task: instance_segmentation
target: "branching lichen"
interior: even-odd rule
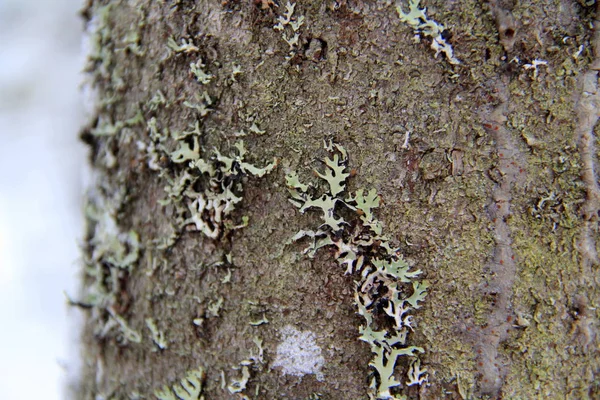
[[[199,58],[196,63],[190,63],[190,69],[191,73],[195,76],[197,81],[202,84],[209,84],[214,76],[204,71],[205,66],[206,67],[201,58]]]
[[[188,41],[184,38],[181,39],[181,45],[177,44],[177,43],[173,37],[168,38],[167,47],[176,53],[187,53],[198,52],[199,48],[194,45],[191,39]]]
[[[250,377],[250,371],[248,366],[242,364],[241,368],[242,372],[242,377],[239,379],[234,379],[230,385],[228,385],[228,391],[232,394],[240,393],[245,390]]]
[[[242,199],[241,195],[243,191],[242,177],[251,175],[261,177],[271,172],[277,166],[277,160],[261,168],[246,161],[247,150],[243,141],[236,142],[235,146],[237,154],[226,156],[214,148],[212,157],[206,159],[202,158],[198,126],[194,130],[182,133],[174,133],[170,135],[177,141],[177,150],[169,152],[165,144],[167,140],[165,135],[151,135],[151,144],[145,148],[154,150],[149,154],[149,165],[156,163],[156,159],[162,156],[168,157],[174,164],[181,165],[182,169],[175,175],[164,169],[161,173],[168,183],[165,187],[166,198],[160,202],[164,205],[173,203],[178,209],[180,227],[201,232],[211,239],[218,239],[228,230],[240,228],[248,224],[245,218],[242,224],[234,224],[228,219],[236,206]],[[158,129],[149,127],[151,131]]]
[[[206,89],[201,94],[195,93],[195,100],[185,100],[182,105],[197,111],[197,121],[185,132],[170,131],[165,128],[161,131],[155,118],[151,118],[147,123],[149,143],[140,142],[137,146],[146,150],[149,168],[160,172],[161,177],[168,183],[164,187],[167,197],[159,202],[164,206],[172,204],[176,208],[177,233],[184,229],[202,232],[206,236],[212,239],[219,239],[229,231],[247,226],[247,217],[242,217],[241,223],[234,223],[230,218],[237,204],[242,201],[243,185],[243,177],[250,176],[262,177],[272,171],[277,165],[277,160],[261,168],[250,163],[246,160],[248,152],[242,140],[234,144],[237,154],[225,155],[215,148],[207,154],[201,143],[201,123],[213,109],[215,102]],[[190,65],[192,74],[202,85],[208,85],[215,77],[204,70],[205,64],[200,59]],[[171,39],[168,46],[176,52],[186,52],[195,51],[190,42],[184,42],[180,47]],[[149,102],[153,105],[162,102],[161,98],[154,100],[156,96]],[[251,131],[263,133],[254,123]],[[176,240],[169,240],[172,245]],[[170,161],[171,165],[165,165]]]
[[[452,46],[448,43],[447,43],[442,34],[444,30],[444,26],[428,18],[426,14],[426,8],[420,9],[419,6],[420,0],[410,0],[408,13],[404,13],[402,6],[398,5],[396,8],[402,22],[408,23],[415,32],[417,34],[422,34],[432,38],[431,48],[435,51],[436,58],[441,53],[443,53],[450,64],[460,64],[460,61],[454,56]]]
[[[166,385],[154,392],[155,396],[160,400],[203,400],[205,396],[201,396],[203,388],[203,381],[205,378],[205,372],[201,367],[196,370],[189,371],[184,379],[181,379],[180,384],[173,385],[171,389]]]
[[[294,55],[299,46],[300,35],[298,32],[301,26],[304,24],[305,16],[293,17],[296,4],[288,1],[284,15],[278,17],[278,23],[272,29],[280,31],[285,42],[288,44],[290,52],[288,59]],[[287,30],[289,31],[289,36],[286,32],[286,28],[292,28]]]
[[[167,346],[167,342],[165,338],[164,332],[159,330],[153,318],[145,318],[146,325],[151,332],[151,336],[153,341],[159,349],[164,350]]]
[[[234,229],[238,227],[228,223],[228,218],[242,199],[241,195],[243,188],[241,181],[241,177],[251,175],[261,177],[273,170],[277,164],[276,160],[261,169],[245,161],[246,151],[244,144],[241,140],[235,146],[239,154],[231,156],[224,156],[215,148],[214,155],[209,161],[199,158],[195,160],[189,160],[186,171],[166,189],[166,193],[172,194],[173,190],[184,186],[185,190],[175,190],[175,196],[170,198],[177,204],[185,203],[187,207],[187,218],[183,218],[182,225],[188,229],[199,231],[213,239],[217,239],[228,229]],[[197,182],[201,184],[204,180],[204,184],[200,186],[203,190],[198,190]]]
[[[117,223],[117,215],[123,201],[124,193],[119,192],[110,196],[100,190],[89,194],[87,201],[86,212],[89,228],[89,236],[86,241],[88,255],[84,260],[86,267],[86,275],[92,282],[85,286],[82,300],[78,304],[84,304],[92,310],[91,318],[96,322],[95,333],[98,337],[106,337],[117,328],[116,338],[123,343],[132,342],[137,343],[141,342],[141,335],[129,326],[126,321],[116,310],[121,308],[121,293],[123,282],[137,263],[140,255],[140,241],[137,233],[133,230],[122,232]]]
[[[242,374],[241,378],[237,379],[232,379],[231,383],[226,387],[231,394],[237,394],[241,400],[249,400],[249,397],[243,393],[246,389],[251,376],[251,368],[254,370],[261,370],[264,364],[264,350],[262,346],[263,342],[260,338],[254,336],[253,341],[258,349],[258,353],[256,356],[252,351],[248,358],[241,361],[236,369],[241,370]],[[223,382],[225,382],[224,373],[223,375]]]
[[[339,265],[345,267],[346,274],[355,274],[361,277],[356,287],[355,302],[359,313],[367,323],[359,328],[360,340],[368,342],[374,355],[370,365],[376,373],[371,386],[373,399],[399,399],[403,397],[393,393],[402,383],[394,376],[399,357],[406,356],[412,359],[408,374],[407,386],[426,382],[426,369],[421,369],[416,357],[424,349],[406,344],[407,334],[413,330],[411,310],[419,308],[426,295],[427,283],[415,280],[422,272],[412,269],[401,257],[399,249],[392,247],[390,239],[382,234],[383,226],[372,213],[381,203],[374,189],[367,192],[361,189],[353,195],[342,197],[346,190],[346,180],[350,175],[346,170],[348,160],[346,151],[342,146],[329,142],[324,146],[334,156],[324,159],[326,170],[315,174],[327,183],[328,189],[320,196],[314,193],[311,187],[300,182],[296,173],[289,174],[286,179],[292,202],[302,213],[310,209],[321,209],[323,222],[317,231],[300,231],[292,240],[309,237],[313,243],[304,251],[312,257],[319,248],[332,245]],[[345,221],[340,212],[343,207],[356,213],[352,222]],[[392,328],[386,329],[381,319],[388,319]]]

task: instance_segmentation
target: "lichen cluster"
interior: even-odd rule
[[[242,377],[238,378],[232,378],[227,388],[230,394],[234,395],[241,400],[250,400],[250,397],[244,393],[247,389],[248,383],[252,375],[257,371],[261,371],[264,365],[264,355],[263,340],[256,336],[252,339],[258,350],[256,354],[252,351],[248,357],[240,362],[234,369],[241,370]],[[226,381],[223,370],[222,375],[223,389]]]
[[[117,223],[117,216],[124,197],[124,192],[120,191],[114,194],[109,194],[106,189],[99,187],[96,192],[89,193],[85,211],[88,222],[88,237],[85,244],[89,249],[84,259],[86,276],[92,281],[85,287],[81,302],[71,302],[91,309],[91,318],[96,322],[94,332],[96,336],[103,338],[116,331],[116,338],[123,343],[132,342],[137,343],[141,342],[141,334],[130,328],[121,314],[121,293],[123,285],[140,256],[140,243],[138,235],[134,230],[126,231],[121,231]]]
[[[371,399],[398,399],[405,398],[392,392],[403,383],[395,378],[395,370],[400,356],[408,356],[410,360],[406,385],[422,384],[426,379],[425,369],[421,369],[417,354],[423,352],[423,348],[407,345],[407,334],[413,330],[411,310],[419,308],[426,295],[427,283],[417,280],[421,270],[413,270],[402,257],[398,248],[393,247],[390,238],[383,234],[383,225],[374,215],[374,210],[380,206],[380,199],[375,190],[366,191],[360,188],[352,195],[346,195],[346,181],[350,174],[347,170],[348,157],[346,150],[341,146],[330,141],[324,145],[333,157],[323,159],[326,167],[324,172],[315,171],[317,176],[327,182],[328,189],[320,197],[312,186],[301,183],[294,172],[286,177],[292,203],[303,213],[310,209],[319,209],[322,213],[323,224],[315,231],[300,231],[292,240],[310,237],[312,242],[305,252],[312,257],[318,249],[328,246],[335,248],[335,256],[339,265],[345,268],[345,274],[353,274],[360,278],[356,283],[355,300],[358,311],[366,323],[359,328],[360,340],[368,342],[374,355],[369,365],[376,371],[371,384]]]
[[[201,92],[196,93],[193,100],[185,100],[182,105],[195,111],[196,120],[187,131],[177,132],[166,128],[160,129],[155,118],[149,119],[147,126],[150,140],[139,144],[147,153],[148,167],[159,172],[161,177],[167,181],[165,188],[166,198],[160,202],[165,206],[173,203],[176,211],[176,229],[178,233],[184,229],[198,231],[212,239],[219,239],[230,230],[243,226],[248,222],[244,217],[241,225],[233,223],[230,217],[237,203],[241,202],[243,189],[242,178],[249,175],[261,177],[273,170],[277,164],[276,160],[261,169],[246,161],[247,150],[242,140],[234,144],[237,154],[223,155],[216,147],[211,151],[205,151],[202,146],[202,124],[209,114],[214,111],[215,100],[205,89]],[[204,88],[212,82],[215,76],[206,70],[206,65],[200,57],[194,62],[190,63],[190,74]],[[175,55],[196,53],[200,50],[189,40],[181,39],[181,46],[171,37],[166,47]],[[159,107],[164,97],[159,91],[153,99],[153,104]],[[235,81],[235,76],[241,73],[239,66],[234,66],[229,83]],[[163,166],[159,160],[170,160],[168,168]],[[250,130],[260,130],[254,123]]]
[[[171,236],[161,238],[153,243],[157,249],[163,250],[173,245],[184,230],[198,231],[212,239],[220,239],[231,230],[245,226],[249,220],[244,216],[239,223],[233,221],[232,214],[237,204],[242,201],[243,178],[250,175],[261,177],[270,172],[276,167],[276,159],[262,169],[246,161],[247,151],[243,140],[234,144],[235,154],[224,155],[217,148],[205,152],[201,146],[203,121],[211,111],[214,103],[206,89],[193,100],[182,104],[197,111],[195,122],[190,129],[182,132],[159,127],[156,117],[146,119],[141,109],[131,118],[116,122],[100,119],[88,132],[97,145],[101,169],[97,173],[97,189],[88,196],[86,211],[89,229],[85,244],[88,256],[85,260],[87,277],[91,281],[84,289],[82,300],[70,302],[92,309],[92,318],[95,322],[95,335],[102,338],[114,335],[122,344],[130,342],[140,343],[142,339],[141,333],[131,328],[124,317],[127,300],[121,299],[128,277],[141,258],[141,251],[145,246],[134,229],[123,231],[119,223],[119,211],[128,202],[126,189],[113,190],[109,179],[110,171],[118,165],[118,156],[113,154],[119,143],[132,141],[132,128],[145,124],[148,136],[135,144],[144,155],[149,169],[156,172],[165,184],[164,188],[166,197],[158,202],[163,206],[172,205],[174,217],[174,230]],[[199,59],[189,66],[194,78],[204,85],[209,83],[214,76],[204,70],[205,64]],[[199,51],[190,40],[178,47],[171,38],[168,47],[174,54]],[[164,94],[159,91],[148,103],[147,110],[152,113],[167,103]],[[166,346],[166,341],[154,324],[148,324],[153,340],[161,350]]]
[[[289,59],[294,56],[300,45],[299,41],[300,37],[299,29],[304,23],[305,17],[301,16],[293,17],[296,4],[288,2],[286,6],[286,10],[283,15],[278,16],[278,23],[272,27],[273,29],[281,32],[282,37],[289,47],[289,55],[285,58],[289,60]],[[290,33],[286,35],[286,29]]]
[[[402,22],[408,23],[417,35],[422,34],[425,36],[432,38],[431,48],[435,51],[435,58],[441,53],[443,53],[450,64],[460,64],[460,62],[454,55],[452,46],[445,39],[442,34],[445,30],[444,26],[438,23],[434,20],[428,18],[426,14],[426,8],[421,9],[419,8],[420,0],[410,0],[409,5],[409,13],[404,12],[401,5],[397,5],[396,9]]]
[[[203,386],[203,382],[205,378],[205,372],[201,367],[196,370],[192,370],[188,372],[185,378],[181,379],[180,384],[174,384],[171,389],[166,385],[154,392],[155,396],[160,400],[203,400],[205,396],[202,396]]]
[[[168,136],[164,135],[151,135],[152,159],[167,156],[173,164],[178,165],[173,173],[171,169],[161,169],[161,174],[167,182],[164,189],[167,197],[161,201],[162,205],[174,204],[176,211],[176,226],[181,229],[186,229],[200,232],[212,239],[217,239],[230,230],[244,226],[247,221],[245,217],[242,224],[234,224],[230,217],[236,205],[242,201],[243,186],[242,178],[249,175],[261,177],[273,170],[277,164],[276,160],[264,167],[260,168],[246,161],[247,150],[243,141],[235,143],[237,153],[227,156],[222,154],[215,148],[206,159],[202,158],[202,150],[199,143],[200,133],[198,128],[185,132],[171,135],[178,147],[173,151],[167,151]]]

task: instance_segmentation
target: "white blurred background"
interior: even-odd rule
[[[82,0],[0,0],[0,400],[35,399],[51,400],[69,398],[66,388],[68,377],[77,372],[77,311],[67,309],[63,292],[77,294],[78,243],[83,231],[81,205],[83,171],[86,167],[86,149],[78,140],[78,128],[83,122],[83,110],[79,87],[83,62],[81,50],[82,21],[78,15]]]

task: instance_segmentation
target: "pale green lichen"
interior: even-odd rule
[[[165,338],[164,332],[159,330],[155,322],[152,318],[146,318],[145,322],[147,326],[151,333],[151,337],[153,341],[159,349],[163,350],[167,348],[167,342]]]
[[[249,324],[252,326],[259,326],[264,324],[268,324],[270,322],[263,313],[263,317],[261,319],[257,320],[250,321]]]
[[[252,354],[251,354],[250,358],[254,360],[255,360],[256,363],[261,364],[264,362],[264,355],[263,340],[258,337],[254,336],[256,337],[253,337],[253,343],[257,346],[258,350],[258,354],[256,356]]]
[[[242,377],[239,379],[234,379],[230,385],[228,385],[228,391],[232,394],[240,393],[245,390],[250,377],[250,371],[248,366],[244,365],[241,367],[242,373]]]
[[[421,363],[420,359],[416,358],[411,364],[409,368],[408,375],[409,379],[406,383],[407,386],[420,385],[426,382],[426,375],[427,369],[425,368],[421,369]]]
[[[230,384],[227,385],[227,389],[231,394],[235,394],[241,399],[249,400],[249,398],[244,392],[251,377],[251,370],[261,370],[264,364],[264,352],[262,339],[255,336],[253,339],[253,343],[257,346],[258,352],[256,355],[251,350],[249,357],[241,361],[237,367],[233,367],[237,370],[241,370],[242,374],[241,378],[237,379],[232,379]],[[222,387],[224,388],[226,384],[225,375],[222,371]],[[259,385],[257,385],[257,391],[256,395],[258,396],[258,391]]]
[[[320,247],[333,246],[338,264],[344,267],[346,274],[358,274],[361,279],[356,285],[355,302],[359,313],[367,323],[359,328],[359,339],[370,344],[374,356],[370,364],[376,373],[371,384],[372,391],[370,395],[372,399],[400,399],[405,397],[394,392],[403,384],[396,378],[395,371],[400,357],[408,357],[413,360],[407,372],[408,377],[407,386],[426,382],[426,369],[421,369],[417,354],[423,352],[423,348],[407,345],[407,335],[413,328],[411,311],[419,308],[426,295],[427,283],[415,280],[422,272],[412,269],[401,257],[399,249],[393,247],[389,238],[382,235],[383,225],[374,215],[374,210],[380,206],[380,199],[374,189],[367,191],[360,189],[353,195],[342,196],[346,189],[346,180],[350,174],[346,172],[348,157],[344,147],[330,142],[325,142],[325,147],[333,156],[324,160],[326,168],[324,172],[315,171],[317,176],[327,182],[328,190],[320,196],[313,193],[310,186],[300,182],[295,172],[287,175],[286,180],[291,197],[290,201],[303,213],[310,209],[321,209],[323,222],[318,231],[303,230],[293,237],[292,242],[308,236],[312,242],[305,251],[312,257]],[[342,207],[355,211],[359,221],[345,221],[339,214]],[[381,318],[388,318],[394,328],[379,330]]]
[[[177,43],[173,37],[169,37],[167,44],[168,48],[176,53],[185,53],[198,52],[199,48],[194,45],[191,39],[189,41],[184,38],[181,39],[181,45],[177,44]]]
[[[283,30],[286,25],[290,24],[295,8],[295,3],[292,3],[288,2],[286,6],[286,10],[282,16],[278,16],[278,24],[277,24],[272,28],[279,31]]]
[[[164,105],[167,104],[164,94],[159,90],[158,89],[156,93],[154,96],[147,104],[148,108],[150,111],[154,111],[158,110],[159,107]]]
[[[91,20],[90,20],[86,30],[89,35],[83,38],[87,40],[83,44],[87,45],[88,55],[87,66],[84,68],[88,71],[92,71],[95,78],[100,76],[106,78],[112,78],[112,74],[109,72],[114,62],[114,50],[112,30],[110,24],[114,4],[109,4],[104,6],[99,7]]]
[[[125,45],[125,49],[136,55],[141,57],[145,55],[146,52],[140,47],[141,39],[138,30],[132,30],[124,37],[123,41]]]
[[[198,82],[204,85],[210,83],[214,76],[204,71],[206,65],[203,63],[201,57],[194,63],[190,63],[190,69],[191,73],[195,76]]]
[[[286,6],[286,10],[283,15],[278,16],[278,23],[272,29],[280,31],[284,40],[289,45],[290,55],[286,58],[289,59],[294,54],[298,47],[300,35],[298,32],[301,26],[304,24],[305,18],[304,16],[295,17],[293,16],[296,4],[288,2]],[[286,27],[291,28],[291,32],[286,35]]]
[[[197,137],[194,136],[192,146],[188,142],[182,141],[179,142],[179,148],[175,151],[170,154],[171,160],[175,163],[183,163],[189,161],[195,161],[199,159],[200,155],[200,146]]]
[[[232,68],[231,77],[230,75],[231,82],[237,82],[236,77],[238,75],[242,74],[243,72],[240,65],[234,64]]]
[[[136,343],[141,343],[142,338],[140,333],[130,328],[124,318],[116,314],[111,307],[107,309],[111,317],[108,322],[104,327],[108,332],[115,323],[118,325],[125,340],[126,341],[130,341]]]
[[[445,30],[444,26],[428,18],[426,14],[426,8],[421,9],[419,8],[420,0],[409,0],[409,12],[405,14],[402,7],[399,3],[396,8],[401,21],[409,24],[416,34],[422,34],[432,38],[431,48],[435,51],[435,56],[439,55],[439,53],[443,53],[450,64],[460,64],[460,62],[454,55],[453,50],[451,45],[447,43],[441,33]]]
[[[180,383],[173,385],[171,389],[166,385],[154,392],[155,396],[160,400],[203,400],[205,396],[202,396],[203,386],[203,382],[205,378],[205,373],[202,367],[197,369],[189,371],[185,378],[181,379]]]
[[[250,132],[254,133],[258,135],[262,135],[266,133],[266,131],[260,129],[254,121],[249,129],[250,131]]]
[[[119,306],[123,278],[128,276],[139,260],[141,247],[138,235],[134,230],[122,231],[117,224],[117,215],[125,196],[125,192],[118,192],[110,196],[99,190],[89,194],[87,201],[86,212],[90,233],[86,243],[88,247],[88,257],[84,258],[86,277],[92,280],[90,284],[85,286],[82,300],[77,304],[84,304],[92,309],[91,319],[96,322],[94,333],[99,337],[104,338],[117,329],[117,339],[124,343],[130,342],[137,343],[141,342],[141,335],[129,326],[124,318],[115,311]]]
[[[315,171],[317,175],[328,182],[329,186],[329,192],[332,197],[335,197],[345,189],[345,180],[349,177],[349,173],[344,172],[345,168],[346,168],[344,164],[346,162],[347,158],[340,159],[340,154],[334,154],[332,159],[327,158],[323,159],[327,167],[324,173],[322,173]],[[340,146],[336,144],[339,151]]]
[[[206,117],[211,110],[208,106],[210,105],[211,99],[206,100],[206,97],[202,97],[196,94],[195,96],[196,102],[192,102],[187,100],[183,102],[184,106],[196,111],[200,117]]]
[[[231,282],[232,273],[231,269],[228,268],[226,274],[221,281],[221,283],[226,284]]]
[[[201,124],[214,109],[215,101],[209,93],[211,81],[216,77],[205,70],[206,66],[201,58],[189,65],[191,73],[197,81],[207,88],[203,92],[194,94],[194,100],[184,100],[183,106],[196,111],[196,122],[186,131],[170,131],[165,127],[160,128],[157,120],[153,117],[147,123],[149,142],[138,141],[138,148],[146,151],[149,168],[159,172],[162,179],[167,183],[164,188],[167,197],[158,201],[163,206],[171,205],[175,207],[176,225],[174,232],[164,243],[160,243],[161,249],[165,249],[174,244],[183,230],[198,231],[212,239],[219,239],[228,232],[245,227],[248,223],[248,217],[243,215],[241,223],[232,222],[231,216],[237,205],[242,201],[243,185],[243,177],[250,176],[262,177],[272,171],[277,165],[277,159],[263,167],[259,167],[246,160],[248,152],[242,140],[234,144],[237,154],[226,154],[215,148],[208,153],[203,147]],[[192,41],[183,39],[180,46],[173,38],[169,38],[168,47],[175,53],[186,53],[199,51]],[[165,101],[163,95],[158,93],[149,102],[149,107],[157,107]],[[253,122],[250,131],[257,134],[266,133]],[[232,78],[241,72],[241,67],[234,65]]]
[[[286,175],[286,183],[290,189],[291,190],[299,190],[302,192],[306,192],[308,189],[308,185],[303,184],[300,182],[298,177],[295,171],[292,171],[290,174]],[[300,195],[296,192],[295,191],[296,197]],[[299,199],[302,200],[302,198]]]
[[[232,223],[229,219],[237,204],[242,201],[243,187],[241,177],[252,176],[262,177],[272,171],[278,165],[276,160],[262,168],[245,161],[248,153],[243,140],[234,144],[237,154],[225,155],[215,148],[209,158],[205,160],[200,140],[200,130],[198,122],[191,130],[180,133],[173,132],[168,136],[160,133],[155,120],[150,119],[149,126],[151,143],[147,146],[149,167],[156,166],[167,183],[164,189],[167,197],[159,202],[163,205],[174,204],[177,208],[180,216],[178,224],[180,228],[199,231],[211,239],[219,239],[225,232],[244,227],[248,224],[248,216],[243,216],[241,224]],[[165,154],[174,163],[182,167],[175,176],[160,167],[156,161]],[[169,136],[175,140],[177,147],[174,151],[168,151],[167,140]]]
[[[207,309],[208,311],[208,316],[211,317],[219,317],[219,313],[223,306],[224,301],[224,297],[219,297],[216,301],[209,304]]]
[[[125,128],[134,126],[142,123],[144,120],[143,115],[139,109],[138,112],[132,117],[123,121],[117,121],[113,123],[104,119],[100,119],[96,127],[91,129],[90,133],[95,136],[114,136],[121,132]]]
[[[190,216],[183,221],[182,225],[204,233],[207,237],[215,239],[221,236],[226,226],[226,218],[234,211],[235,207],[243,198],[238,194],[244,191],[239,179],[243,176],[252,175],[261,177],[273,170],[277,165],[276,160],[262,169],[245,161],[246,150],[243,141],[235,144],[239,154],[232,156],[224,156],[215,148],[212,163],[201,160],[190,164],[191,170],[204,176],[208,181],[204,191],[200,192],[189,186],[187,190],[182,194],[187,204]],[[237,228],[246,224],[242,224],[231,228]]]

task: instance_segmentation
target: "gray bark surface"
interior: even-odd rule
[[[420,359],[429,379],[421,385],[405,385],[410,359],[401,357],[396,365],[397,395],[423,399],[536,398],[594,399],[599,395],[598,194],[594,129],[598,115],[595,7],[568,0],[540,2],[422,1],[428,17],[445,26],[444,35],[460,65],[430,48],[432,38],[401,21],[393,3],[342,0],[296,2],[292,22],[305,21],[296,28],[273,29],[286,6],[269,1],[90,1],[83,12],[91,36],[90,85],[97,93],[97,115],[83,131],[97,176],[88,207],[89,230],[84,248],[86,263],[81,306],[90,308],[83,339],[85,369],[76,397],[84,399],[155,399],[155,390],[177,384],[189,371],[202,367],[204,399],[367,399],[373,373],[369,345],[358,340],[361,319],[354,304],[355,276],[346,275],[326,247],[311,258],[302,253],[306,242],[289,243],[295,233],[319,227],[318,212],[301,214],[290,202],[285,176],[295,170],[302,181],[320,185],[312,170],[323,171],[323,141],[331,139],[348,150],[349,190],[375,188],[383,201],[376,213],[386,233],[430,287],[421,308],[415,310],[408,344],[424,348]],[[243,185],[243,199],[226,219],[230,228],[249,216],[247,227],[223,230],[215,240],[189,227],[186,203],[161,205],[166,190],[186,169],[168,156],[184,142],[192,149],[195,136],[203,158],[232,154],[236,141],[245,140],[247,162],[263,167],[277,157],[277,168],[263,177],[244,176],[234,183]],[[273,367],[286,325],[312,334],[324,360],[321,374],[291,375]],[[258,357],[257,341],[262,339],[263,361],[250,364],[247,388],[235,394],[226,388],[243,375],[244,360]],[[197,132],[180,141],[175,134],[192,130],[198,122]],[[156,345],[158,333],[164,334],[166,349]],[[157,325],[155,334],[148,328],[148,317]],[[407,13],[408,1],[399,2]]]

